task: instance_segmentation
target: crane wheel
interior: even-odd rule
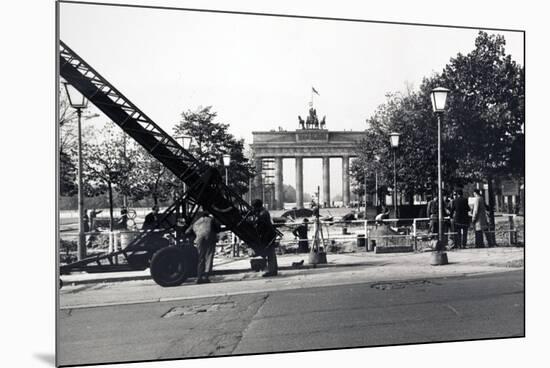
[[[170,246],[168,247],[162,248],[156,252],[151,259],[150,272],[153,279],[158,285],[165,287],[179,286],[186,280],[187,276],[185,257],[183,250],[179,248]]]

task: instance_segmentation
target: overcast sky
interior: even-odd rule
[[[218,114],[218,121],[230,124],[230,132],[251,144],[252,131],[278,129],[295,130],[298,126],[297,115],[306,116],[313,86],[319,93],[314,102],[319,116],[326,115],[328,130],[365,130],[365,121],[385,99],[385,93],[405,90],[406,83],[417,89],[424,77],[440,72],[446,63],[459,52],[467,53],[473,49],[477,30],[435,27],[222,14],[62,3],[60,7],[60,36],[65,42],[159,125],[170,134],[182,111],[211,105]],[[312,193],[321,182],[321,160],[304,160],[304,191]],[[519,32],[489,32],[504,34],[507,44],[506,49],[518,63],[523,64],[523,34]],[[341,193],[341,159],[331,159],[331,196]],[[284,160],[284,182],[294,186],[294,160]],[[95,124],[92,119],[85,124]]]

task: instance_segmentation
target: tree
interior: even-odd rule
[[[77,114],[76,109],[71,107],[65,93],[62,92],[63,88],[59,88],[59,104],[58,108],[59,118],[58,122],[59,132],[59,147],[60,151],[67,151],[72,148],[76,148],[76,136],[74,133],[77,118]]]
[[[221,123],[213,122],[217,115],[212,109],[212,106],[200,107],[194,111],[189,110],[182,113],[182,120],[175,125],[174,130],[174,136],[190,135],[194,140],[193,145],[190,150],[194,157],[213,167],[217,168],[220,173],[225,173],[225,169],[223,165],[222,158],[223,154],[230,154],[230,166],[227,171],[229,176],[228,179],[229,187],[241,196],[248,191],[249,181],[254,175],[253,168],[249,161],[244,155],[244,140],[236,138],[228,132],[229,125]]]
[[[402,93],[386,94],[387,102],[379,107],[373,116],[367,120],[368,127],[365,133],[365,137],[357,147],[358,158],[351,164],[351,171],[356,183],[354,190],[358,195],[364,195],[365,174],[366,175],[367,191],[371,194],[375,192],[375,174],[378,179],[378,197],[382,199],[387,187],[394,187],[393,173],[394,169],[393,152],[389,141],[390,133],[397,132],[401,134],[399,147],[396,152],[396,162],[397,190],[412,202],[413,194],[421,194],[430,191],[430,186],[437,178],[437,163],[436,127],[433,123],[433,114],[421,95],[409,92],[406,96]]]
[[[84,168],[83,173],[85,184],[84,186],[87,196],[96,196],[107,192],[109,197],[110,219],[110,230],[113,230],[114,225],[113,216],[113,192],[117,185],[126,182],[128,173],[132,171],[133,164],[124,153],[123,140],[121,132],[117,131],[113,123],[108,123],[98,134],[88,129],[87,142],[83,144],[83,158]]]
[[[180,187],[180,183],[176,176],[162,165],[157,159],[152,156],[141,146],[136,146],[132,160],[133,164],[132,169],[123,184],[121,192],[130,196],[135,201],[139,200],[143,198],[151,197],[155,205],[175,197]]]
[[[76,118],[76,110],[71,108],[65,95],[62,93],[60,88],[58,109],[59,117],[58,123],[59,135],[58,147],[59,149],[59,190],[61,196],[71,196],[77,193],[77,186],[76,182],[77,170],[75,162],[76,160],[76,149],[74,136],[73,132],[74,122]]]
[[[59,88],[59,94],[58,119],[59,138],[58,142],[59,154],[59,188],[61,196],[72,196],[76,194],[78,189],[76,181],[77,173],[77,136],[76,132],[77,114],[76,109],[72,108],[70,105],[63,88]],[[82,119],[84,120],[98,116],[95,114],[90,114],[84,109]]]
[[[504,50],[505,41],[503,37],[480,32],[475,42],[476,48],[466,56],[459,54],[453,58],[440,75],[425,79],[417,93],[409,90],[407,94],[389,94],[386,101],[368,121],[367,137],[358,148],[359,158],[352,167],[352,173],[358,183],[363,183],[365,170],[373,175],[373,153],[380,157],[378,164],[381,169],[381,182],[391,185],[392,160],[388,141],[390,132],[394,130],[402,134],[397,159],[398,189],[408,196],[429,192],[437,180],[437,119],[431,109],[430,92],[435,86],[443,86],[451,90],[443,119],[442,130],[442,165],[443,177],[447,188],[485,179],[489,184],[491,201],[492,199],[492,177],[508,175],[522,178],[524,171],[524,69],[517,65]]]
[[[76,183],[77,169],[71,157],[66,151],[60,150],[59,155],[59,194],[62,196],[74,196],[77,192],[77,185]]]
[[[524,70],[505,53],[505,38],[501,35],[490,35],[485,32],[480,31],[475,41],[475,49],[467,55],[458,54],[444,69],[439,82],[453,91],[449,101],[448,116],[445,121],[447,129],[453,132],[453,154],[459,158],[457,168],[460,175],[472,181],[487,180],[489,189],[489,210],[491,227],[494,228],[494,202],[493,179],[498,176],[509,176],[522,178],[524,174],[524,135],[523,130],[525,119],[524,101],[525,97]]]
[[[453,143],[460,143],[455,150],[459,157],[465,157],[458,165],[461,174],[471,180],[477,180],[498,175],[524,176],[524,161],[514,156],[524,151],[524,137],[523,128],[525,119],[524,102],[524,70],[505,53],[505,38],[500,35],[489,35],[485,32],[479,32],[475,42],[476,49],[466,55],[458,54],[445,68],[438,82],[451,90],[445,121],[446,130],[452,131]]]

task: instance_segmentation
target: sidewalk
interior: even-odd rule
[[[444,277],[496,272],[519,268],[523,267],[524,249],[520,248],[504,247],[500,248],[470,249],[448,251],[449,264],[444,266],[430,266],[431,253],[410,253],[376,254],[372,252],[366,252],[331,254],[327,255],[327,264],[315,266],[308,264],[308,254],[287,254],[278,256],[280,275],[286,277],[312,275],[321,275],[352,272],[360,278],[373,279],[379,279],[384,276],[392,280],[399,280],[417,277]],[[222,282],[261,279],[261,272],[255,272],[250,269],[250,257],[234,258],[216,257],[214,261],[214,274],[212,278],[212,282]],[[149,269],[141,271],[95,273],[78,273],[60,276],[65,285],[73,285],[144,280],[151,280]],[[303,260],[303,266],[292,265]]]

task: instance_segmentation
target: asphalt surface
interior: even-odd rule
[[[445,266],[431,266],[430,262],[432,255],[428,253],[375,254],[371,252],[332,254],[327,255],[328,263],[315,268],[307,262],[307,254],[286,254],[278,257],[280,271],[278,277],[263,279],[260,273],[252,272],[250,268],[250,259],[246,257],[231,260],[215,257],[214,274],[211,284],[197,286],[192,278],[179,287],[169,288],[161,288],[151,280],[149,270],[139,271],[90,274],[83,273],[60,276],[64,284],[60,292],[59,304],[61,308],[80,308],[85,307],[192,299],[219,296],[352,284],[360,282],[372,282],[465,276],[513,270],[523,266],[523,248],[488,248],[484,249],[470,249],[448,252],[449,264]],[[304,262],[299,268],[293,268],[292,264]]]
[[[59,347],[59,363],[63,365],[181,358],[348,347],[524,336],[524,287],[523,270],[464,277],[407,279],[400,281],[357,282],[331,286],[284,289],[265,292],[221,295],[213,297],[141,302],[120,305],[65,307],[60,310],[58,327]],[[107,284],[94,286],[107,288]]]

